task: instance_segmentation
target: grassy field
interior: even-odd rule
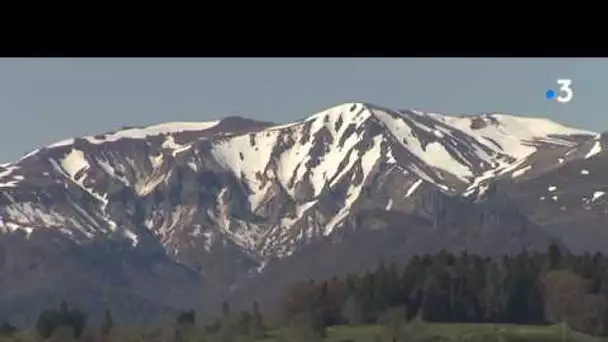
[[[404,338],[397,342],[527,342],[608,342],[608,338],[598,338],[572,331],[564,330],[561,325],[534,326],[503,324],[453,324],[414,322],[407,325],[404,329]],[[386,328],[380,325],[364,325],[362,326],[338,326],[329,328],[327,336],[324,341],[329,342],[393,342]],[[139,328],[131,328],[127,330],[116,331],[108,341],[115,342],[143,342],[149,339],[143,338]],[[268,338],[258,342],[310,342],[292,338],[288,330],[276,330],[269,333]],[[13,338],[0,338],[0,342],[28,342],[41,341],[33,331],[26,332],[22,331]],[[214,341],[214,339],[202,339],[202,341]],[[96,341],[94,340],[80,339],[83,341]],[[157,337],[150,340],[157,341]]]
[[[459,342],[463,341],[472,342],[488,342],[492,341],[501,342],[566,342],[608,342],[608,338],[598,338],[565,329],[560,325],[535,326],[504,324],[452,324],[416,322],[407,326],[404,330],[405,341],[410,342]],[[328,335],[325,341],[330,342],[387,342],[392,341],[385,327],[378,325],[368,325],[364,326],[337,326],[328,329]],[[290,341],[288,335],[282,331],[272,332],[273,337],[268,338],[263,342]]]
[[[541,326],[532,326],[501,324],[447,324],[418,322],[405,327],[405,336],[407,341],[444,341],[448,342],[465,341],[519,341],[541,342],[558,341],[596,342],[608,341],[608,339],[597,338],[576,332],[564,330],[561,325]],[[387,337],[387,330],[382,326],[369,326],[347,327],[342,326],[330,328],[327,341],[336,342],[346,341],[361,342],[390,341]]]

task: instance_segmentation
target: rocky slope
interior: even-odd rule
[[[70,297],[89,307],[114,306],[121,312],[161,312],[167,308],[190,306],[195,303],[216,304],[208,298],[247,301],[255,296],[271,302],[277,285],[306,276],[325,276],[372,267],[383,259],[402,260],[414,253],[466,249],[492,256],[528,249],[542,249],[554,242],[576,251],[605,249],[599,237],[604,235],[601,222],[608,213],[603,197],[606,187],[605,136],[557,124],[546,119],[499,114],[453,116],[409,110],[393,110],[365,103],[348,103],[325,110],[306,119],[282,126],[235,117],[207,123],[171,123],[142,128],[127,128],[108,134],[65,140],[30,153],[17,162],[0,166],[0,304],[13,314],[28,303],[57,301],[59,297]],[[24,321],[31,320],[31,313],[23,313]],[[125,302],[134,302],[130,309],[123,307]]]

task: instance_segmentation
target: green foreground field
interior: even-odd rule
[[[420,322],[408,325],[405,329],[404,341],[411,342],[433,341],[437,342],[486,341],[495,341],[508,342],[512,341],[523,342],[547,342],[551,341],[592,342],[608,341],[608,338],[597,338],[566,329],[560,325],[550,325],[540,326],[505,324],[467,324],[427,323]],[[378,325],[368,325],[364,326],[338,326],[329,328],[326,342],[343,342],[347,341],[358,342],[377,342],[392,341],[385,327]],[[275,342],[289,340],[288,334],[277,332],[273,332],[280,337],[267,339],[262,342]]]
[[[393,340],[386,327],[381,325],[341,326],[330,327],[327,331],[327,337],[321,340],[293,337],[291,332],[286,329],[269,331],[267,338],[256,342],[316,342],[320,341],[333,342],[450,342],[487,342],[491,341],[502,342],[594,342],[608,342],[608,338],[598,338],[572,331],[560,325],[548,325],[542,326],[503,324],[464,324],[412,322],[405,327],[401,338]],[[157,341],[157,338],[147,339],[141,328],[130,327],[115,330],[106,341],[111,342],[138,342]],[[12,337],[0,337],[0,342],[35,342],[43,341],[32,331],[20,331]],[[201,336],[200,338],[192,337],[184,341],[215,341],[216,339]],[[84,338],[75,341],[96,341]],[[169,336],[169,340],[161,338],[162,342],[173,341]],[[237,337],[236,342],[245,342]],[[51,341],[59,341],[55,337]]]

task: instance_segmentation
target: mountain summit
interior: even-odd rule
[[[200,293],[203,298],[243,298],[246,292],[271,301],[271,284],[307,276],[330,276],[339,272],[358,271],[387,259],[396,260],[440,249],[471,250],[492,256],[529,249],[542,249],[555,242],[573,250],[599,250],[605,247],[591,236],[572,237],[572,229],[583,221],[592,231],[608,211],[603,199],[605,179],[605,136],[542,119],[494,113],[465,116],[454,116],[410,110],[394,110],[366,103],[345,103],[318,113],[302,121],[280,125],[234,117],[204,123],[169,123],[65,140],[34,151],[14,163],[0,165],[0,281],[7,307],[21,307],[42,295],[49,296],[69,280],[71,289],[53,296],[67,295],[92,306],[101,293],[113,305],[126,300],[161,310],[192,305],[192,293]],[[560,193],[560,188],[577,188],[577,193]]]

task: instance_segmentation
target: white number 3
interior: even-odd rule
[[[571,87],[572,81],[569,79],[558,79],[557,82],[561,87],[559,88],[560,92],[559,96],[557,97],[557,101],[561,103],[567,103],[571,101],[573,97],[573,91]]]

